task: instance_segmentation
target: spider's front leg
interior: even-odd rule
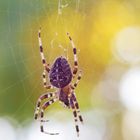
[[[83,119],[81,115],[80,114],[80,110],[78,102],[74,93],[73,92],[71,98],[72,98],[74,105],[76,109],[76,111],[78,115],[80,121],[83,125]]]
[[[81,115],[80,114],[79,104],[78,103],[74,94],[72,92],[69,97],[70,105],[72,109],[74,117],[76,132],[77,132],[77,136],[79,136],[79,132],[78,119],[79,117],[80,122],[83,123],[83,119]]]
[[[67,34],[68,36],[73,49],[74,59],[74,67],[73,72],[73,76],[74,78],[78,70],[78,63],[77,54],[77,50],[73,41],[70,35],[69,34],[68,32]]]
[[[50,69],[46,62],[46,60],[44,56],[42,43],[41,36],[41,28],[38,33],[38,38],[40,50],[40,52],[42,63],[44,67],[44,68],[48,73],[50,70]]]
[[[72,93],[72,98],[77,111],[79,118],[80,122],[84,123],[83,122],[83,120],[81,115],[80,114],[79,104],[78,103],[76,97],[74,93]],[[80,80],[82,75],[81,74],[81,70],[80,72],[75,83],[72,85],[71,86],[72,90],[74,90],[77,86]]]
[[[75,126],[77,134],[78,138],[79,136],[79,130],[78,121],[77,116],[78,118],[75,106],[72,98],[70,96],[69,102],[70,100],[70,105],[72,109],[74,118]]]
[[[44,131],[43,122],[44,124],[44,118],[43,120],[44,116],[44,112],[46,108],[47,110],[48,105],[49,107],[50,105],[58,100],[57,96],[56,98],[54,98],[45,103],[44,104],[41,109],[41,118],[40,123],[41,121],[40,128],[41,132],[45,133],[46,134],[53,135],[57,135],[60,133],[52,133]]]
[[[35,113],[34,117],[36,121],[38,118],[40,108],[41,104],[41,102],[45,99],[47,99],[51,97],[55,97],[56,95],[56,93],[46,93],[42,95],[38,98],[36,105]]]

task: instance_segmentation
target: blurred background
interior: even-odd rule
[[[140,140],[140,64],[140,0],[51,0],[1,0],[0,3],[0,140],[26,140],[41,140],[77,140],[75,139],[84,140]],[[72,111],[67,109],[63,108],[61,104],[56,103],[49,107],[46,112],[46,116],[50,121],[45,124],[46,130],[52,132],[59,132],[60,134],[56,136],[45,135],[40,132],[39,122],[34,121],[34,111],[37,99],[43,93],[48,92],[43,87],[42,79],[41,78],[43,70],[40,58],[37,33],[40,26],[42,30],[42,38],[45,55],[48,63],[52,64],[55,59],[61,55],[67,57],[72,67],[73,65],[73,59],[72,48],[66,33],[69,32],[77,48],[78,52],[79,69],[82,69],[83,73],[82,79],[79,84],[76,90],[76,94],[84,120],[84,125],[80,124],[80,137],[77,138],[74,126]]]

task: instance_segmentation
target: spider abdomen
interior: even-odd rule
[[[58,88],[62,88],[66,86],[71,82],[72,78],[72,74],[70,66],[68,63],[68,62],[65,58],[61,57],[57,58],[52,66],[52,67],[49,74],[50,81],[52,85]]]

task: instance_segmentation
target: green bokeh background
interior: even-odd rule
[[[66,55],[63,49],[57,46],[61,45],[66,49],[68,49],[69,61],[73,66],[72,48],[66,35],[66,32],[70,32],[73,39],[78,50],[78,54],[79,66],[83,73],[82,79],[79,84],[76,90],[76,94],[80,105],[81,111],[84,112],[98,108],[111,112],[120,109],[117,114],[111,118],[111,122],[115,127],[115,131],[112,136],[112,140],[118,140],[123,139],[120,131],[123,111],[125,110],[121,103],[118,101],[113,102],[106,99],[96,88],[99,82],[103,78],[107,68],[111,64],[118,65],[125,69],[129,66],[115,60],[112,52],[111,43],[117,32],[128,26],[140,26],[140,1],[136,0],[83,0],[79,1],[71,0],[62,0],[63,5],[67,4],[69,5],[61,10],[62,14],[58,14],[58,0],[0,0],[0,116],[8,116],[14,119],[21,124],[28,119],[32,120],[33,119],[35,104],[38,96],[47,91],[43,88],[41,76],[43,69],[40,59],[38,44],[38,40],[37,33],[40,26],[42,29],[42,39],[45,52],[46,58],[49,63],[52,63],[55,58],[60,55]],[[48,109],[48,113],[51,110],[57,111],[61,109],[59,103]],[[53,40],[53,47],[50,45]]]

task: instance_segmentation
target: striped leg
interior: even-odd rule
[[[76,88],[82,76],[81,72],[82,74],[81,70],[80,72],[75,83],[72,85],[71,86],[73,90]]]
[[[41,104],[41,102],[45,99],[52,97],[53,97],[57,94],[55,93],[46,93],[42,95],[38,98],[38,100],[36,104],[35,114],[34,117],[36,121],[38,118],[40,108]]]
[[[47,85],[46,76],[46,72],[45,69],[42,75],[43,80],[43,84],[44,88],[48,89],[52,89],[54,87],[51,85]]]
[[[81,115],[80,114],[80,110],[79,105],[77,101],[76,97],[72,92],[72,97],[74,104],[75,107],[78,115],[78,117],[81,123],[83,124],[83,119]]]
[[[41,132],[45,133],[46,134],[53,135],[57,135],[60,133],[51,133],[44,131],[43,122],[44,124],[44,118],[43,120],[44,116],[44,112],[46,108],[47,110],[48,105],[49,107],[50,105],[58,100],[59,99],[55,98],[53,99],[52,99],[49,101],[45,103],[44,104],[41,109],[41,121],[40,128]]]
[[[75,123],[76,133],[77,131],[77,136],[79,136],[79,130],[78,121],[77,116],[78,118],[77,114],[74,103],[72,98],[70,98],[70,105],[72,109]]]
[[[44,56],[42,43],[41,36],[41,28],[38,33],[38,37],[40,50],[41,59],[44,67],[47,72],[51,71],[50,70],[50,69],[47,64]]]
[[[73,76],[74,78],[78,70],[78,64],[77,55],[77,51],[73,41],[70,35],[69,34],[68,32],[67,34],[69,38],[73,49],[74,57],[74,67],[73,72]]]

